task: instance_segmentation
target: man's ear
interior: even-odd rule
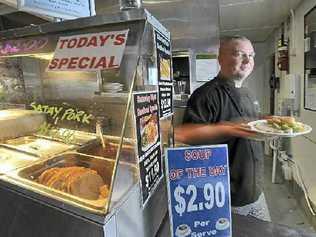
[[[220,53],[217,58],[219,66],[220,65],[221,65],[223,59]]]
[[[218,72],[221,71],[221,65],[219,61],[220,60],[217,60],[218,68]]]

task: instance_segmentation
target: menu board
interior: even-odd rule
[[[167,85],[161,84],[163,85],[159,85],[159,100],[160,114],[160,118],[166,117],[173,114],[173,86],[171,85]]]
[[[133,97],[134,101],[134,108],[136,127],[138,159],[140,174],[142,194],[143,205],[145,205],[149,199],[163,175],[162,170],[161,154],[160,139],[160,132],[158,113],[159,112],[158,105],[158,96],[157,92],[144,92],[134,93]]]
[[[173,85],[172,80],[171,53],[170,40],[159,32],[155,30],[155,37],[157,56],[157,65],[158,81],[159,83],[158,87],[159,95],[160,118],[165,118],[173,114]]]
[[[200,236],[217,236],[226,237],[231,236],[230,186],[229,177],[229,173],[227,145],[213,145],[209,146],[174,148],[167,149],[165,158],[166,160],[166,172],[168,189],[170,226],[172,235],[177,237]]]

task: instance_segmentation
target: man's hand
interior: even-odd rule
[[[236,137],[249,138],[257,136],[257,133],[254,131],[250,129],[252,128],[248,125],[244,123],[238,123],[226,122],[220,124],[225,127],[223,128],[226,130],[226,134],[231,137]]]

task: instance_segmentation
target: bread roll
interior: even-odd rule
[[[294,117],[287,116],[283,116],[282,118],[281,116],[281,121],[285,123],[291,124],[295,124],[295,122],[296,122]]]

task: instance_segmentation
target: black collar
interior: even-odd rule
[[[229,80],[229,79],[222,78],[218,75],[214,80],[220,85],[227,94],[234,105],[234,106],[242,118],[244,116],[243,111],[240,107],[237,99],[239,96],[236,89],[235,84],[233,80]]]

